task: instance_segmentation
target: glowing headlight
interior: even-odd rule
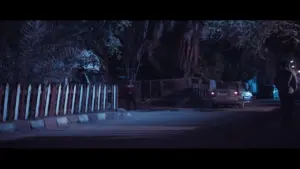
[[[250,92],[244,92],[243,95],[247,97],[251,97],[252,95],[252,93]]]

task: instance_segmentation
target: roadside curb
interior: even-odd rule
[[[29,132],[32,130],[53,130],[61,128],[67,128],[71,125],[75,123],[76,124],[81,124],[93,122],[97,122],[105,120],[110,120],[123,119],[127,116],[125,112],[117,111],[115,112],[107,112],[93,113],[83,114],[71,115],[55,117],[47,117],[42,119],[26,120],[19,120],[11,122],[5,123],[0,123],[0,137],[4,134],[8,134],[16,132],[19,132],[24,133]]]

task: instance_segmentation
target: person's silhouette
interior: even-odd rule
[[[133,103],[134,110],[136,110],[136,104],[135,93],[136,95],[135,86],[133,84],[131,79],[130,78],[128,85],[126,85],[126,101],[127,109],[130,110],[130,104]]]
[[[293,111],[295,103],[295,92],[297,89],[297,81],[296,76],[294,72],[291,68],[290,61],[286,60],[285,60],[281,62],[280,67],[276,75],[275,80],[275,85],[279,92],[279,97],[281,104],[281,113],[283,122],[285,126],[291,126],[292,124],[292,119]]]

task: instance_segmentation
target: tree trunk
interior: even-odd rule
[[[199,30],[199,26],[197,22],[195,23],[190,22],[187,26],[187,29],[184,31],[179,43],[180,43],[179,48],[179,59],[180,67],[183,71],[184,72],[184,76],[191,76],[193,72],[192,73],[192,69],[196,67],[198,65],[199,53]]]

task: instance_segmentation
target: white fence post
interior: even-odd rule
[[[8,105],[9,93],[9,84],[6,85],[5,94],[4,102],[3,113],[3,121],[6,121],[7,117],[8,110],[6,109],[8,109]]]
[[[14,120],[18,120],[19,112],[19,105],[20,101],[21,87],[19,83],[17,86],[16,100],[15,107]]]
[[[82,104],[83,90],[83,85],[80,86],[80,91],[79,104],[79,108],[78,113],[81,113]]]
[[[117,100],[118,102],[117,95],[117,85],[114,85],[113,88],[113,109],[116,110],[117,110]]]
[[[104,85],[103,98],[103,110],[107,109],[106,108],[106,101],[107,89],[107,85]]]
[[[28,119],[29,115],[30,101],[32,88],[30,84],[28,87],[27,95],[26,104],[25,119],[26,121]]]
[[[99,85],[98,90],[98,111],[100,111],[100,108],[101,104],[100,106],[101,94],[101,85]]]
[[[94,112],[95,96],[95,85],[93,85],[92,98],[92,102],[91,111]]]
[[[56,107],[56,111],[55,114],[58,115],[59,113],[60,100],[61,94],[61,85],[59,85],[57,99]]]
[[[46,103],[45,108],[45,112],[44,116],[47,117],[48,116],[48,112],[50,100],[51,90],[51,86],[49,83],[47,90]]]
[[[90,85],[87,86],[87,90],[86,93],[87,91],[86,96],[86,102],[85,109],[85,113],[87,113],[88,109],[89,93]]]
[[[91,86],[89,84],[86,91],[85,106],[85,110],[82,110],[86,113],[88,113],[89,107],[89,97],[92,96],[91,105],[91,111],[93,112],[97,111],[101,111],[101,106],[103,110],[107,110],[107,105],[108,91],[112,92],[112,99],[108,99],[114,101],[110,104],[112,104],[114,110],[117,110],[118,106],[118,86],[113,84],[112,89],[108,90],[108,86],[104,85],[102,92],[102,85],[97,86],[93,84],[92,88],[92,92],[90,95],[90,90]],[[34,113],[34,117],[37,118],[40,116],[45,116],[45,117],[49,116],[49,108],[51,105],[51,94],[52,92],[50,83],[47,87],[43,88],[39,83],[36,97],[36,101]],[[68,112],[68,104],[71,100],[68,100],[72,98],[71,109],[71,114],[74,114],[75,110],[76,98],[76,92],[77,86],[75,85],[73,89],[73,95],[69,96],[71,90],[69,85],[66,86],[66,91],[64,100],[62,104],[65,105],[60,105],[61,101],[62,91],[62,86],[63,85],[59,84],[58,88],[56,104],[55,111],[55,115],[59,115],[60,111],[60,106],[64,106],[63,112],[65,116]],[[16,101],[14,107],[14,120],[19,120],[19,111],[21,103],[21,98],[22,92],[26,91],[25,112],[25,120],[29,119],[31,104],[32,86],[30,83],[28,86],[27,91],[25,89],[22,91],[21,84],[18,84],[17,87],[16,98],[15,96]],[[8,83],[5,88],[4,97],[3,113],[2,117],[3,121],[7,121],[9,111],[8,110],[9,99],[10,93],[10,86]],[[82,109],[83,99],[83,85],[80,85],[80,91],[78,112],[81,113]],[[40,111],[41,106],[44,102],[45,100],[45,107],[43,108],[44,112]],[[44,93],[46,98],[44,100]],[[52,94],[54,98],[56,96]],[[43,112],[43,115],[39,114]],[[97,88],[98,86],[98,91],[97,93]],[[96,97],[98,100],[96,101]]]
[[[68,114],[67,113],[67,105],[68,101],[69,89],[69,85],[67,85],[66,88],[65,98],[64,107],[64,115]]]
[[[38,89],[37,98],[36,107],[35,114],[35,118],[37,118],[39,114],[39,110],[40,102],[41,94],[42,88],[41,90],[41,85],[39,85]]]
[[[75,107],[76,93],[76,85],[75,85],[73,90],[73,94],[72,103],[71,114],[74,114]]]

